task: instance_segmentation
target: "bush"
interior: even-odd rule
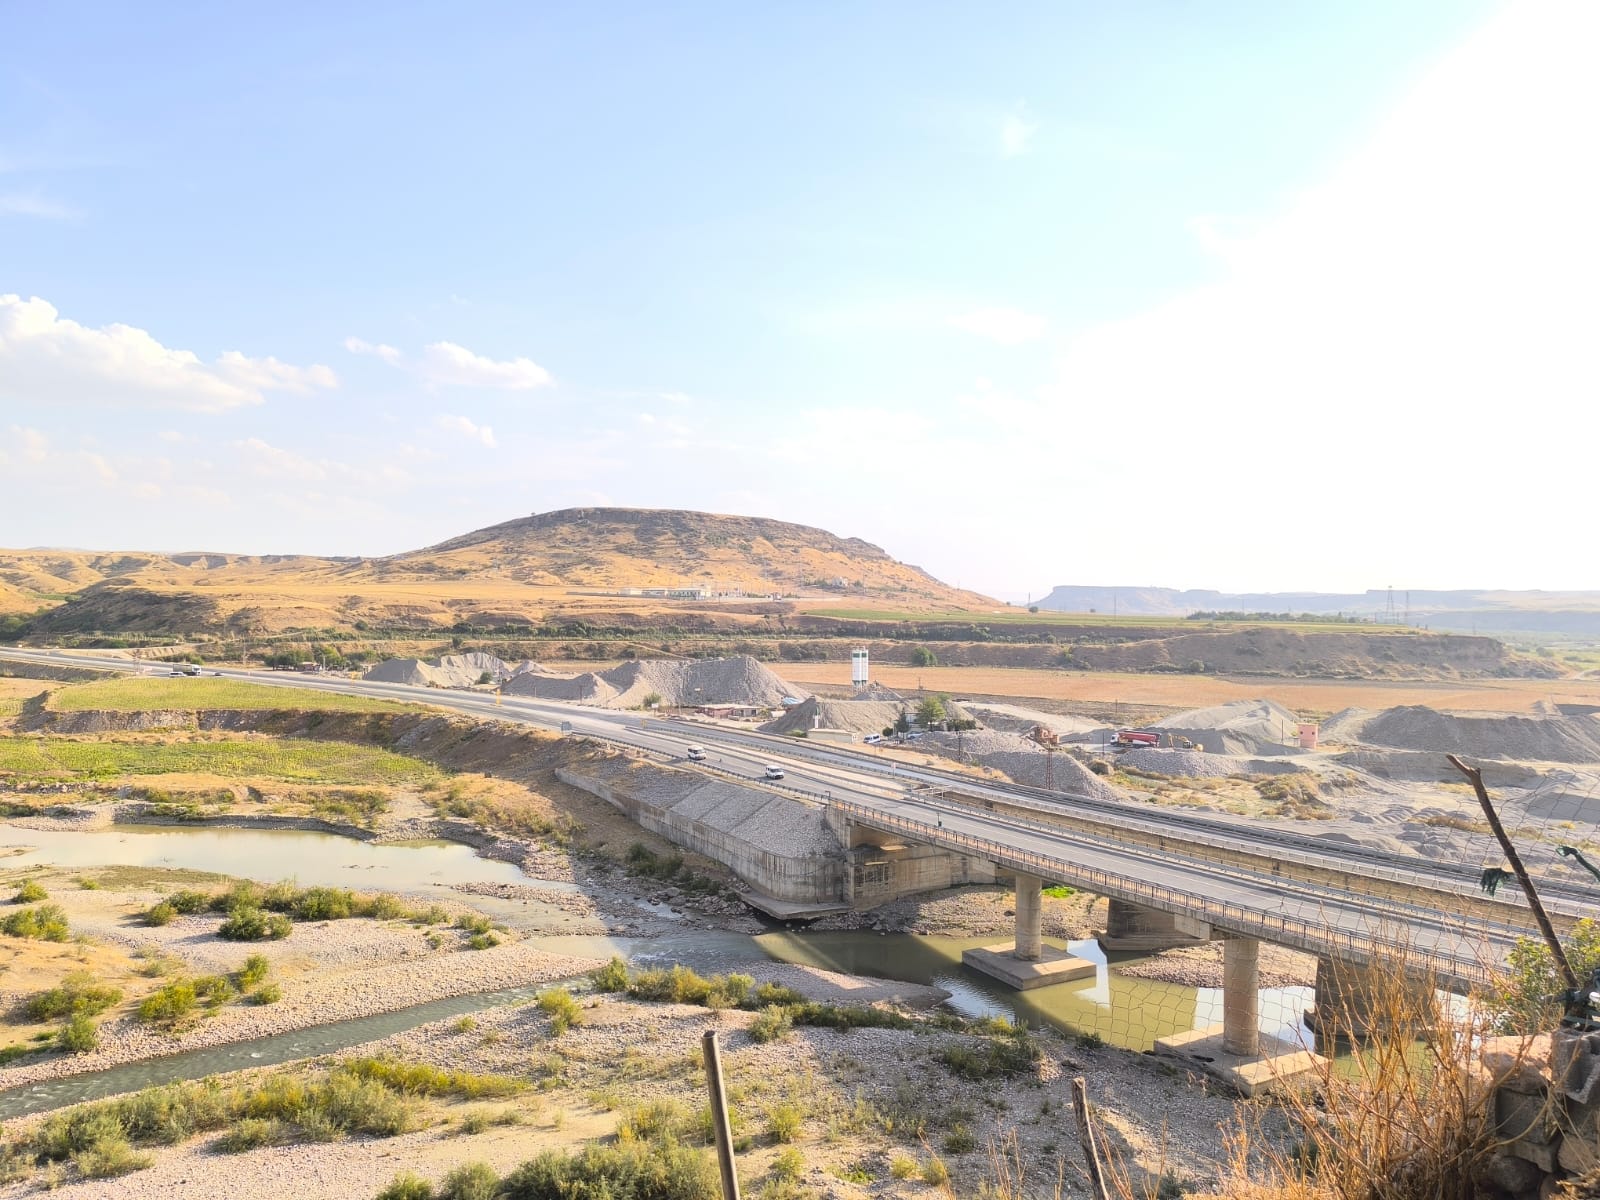
[[[566,987],[555,987],[542,992],[537,999],[537,1007],[551,1018],[551,1034],[557,1037],[582,1021],[582,1010]]]
[[[500,944],[500,940],[494,933],[477,933],[468,938],[466,945],[470,950],[482,950],[492,948]]]
[[[143,922],[150,926],[164,926],[170,924],[178,914],[178,909],[169,901],[164,900],[151,907],[143,915]]]
[[[308,888],[296,897],[291,910],[295,919],[305,921],[349,919],[356,906],[354,894],[348,890],[325,887]]]
[[[804,1172],[804,1160],[799,1150],[791,1146],[779,1152],[774,1158],[771,1171],[774,1178],[785,1180],[797,1180]]]
[[[597,991],[608,993],[617,993],[627,991],[629,984],[629,973],[624,960],[619,957],[613,957],[605,966],[591,972],[591,978]]]
[[[902,1153],[896,1153],[890,1158],[889,1166],[891,1177],[896,1180],[905,1180],[914,1177],[918,1172],[918,1165],[914,1159]]]
[[[237,986],[241,992],[251,991],[266,980],[270,972],[270,963],[264,955],[257,953],[249,956],[242,967],[237,973]]]
[[[548,1150],[517,1168],[500,1181],[500,1200],[555,1200],[566,1197],[605,1197],[609,1200],[713,1200],[721,1194],[717,1173],[707,1154],[669,1141],[646,1145],[634,1144],[607,1146],[591,1144],[575,1155]]]
[[[150,1155],[136,1152],[124,1136],[102,1137],[72,1156],[73,1164],[84,1177],[92,1179],[111,1178],[149,1167],[153,1161]]]
[[[763,1044],[778,1040],[785,1036],[793,1026],[793,1018],[787,1009],[778,1005],[769,1005],[762,1010],[750,1026],[749,1033],[753,1041]]]
[[[77,1015],[94,1016],[108,1009],[123,997],[118,989],[98,985],[87,971],[75,971],[68,974],[58,986],[29,998],[24,1005],[24,1011],[31,1021],[57,1020]]]
[[[947,1184],[949,1180],[949,1172],[945,1163],[936,1155],[931,1155],[927,1163],[923,1164],[920,1173],[923,1181],[932,1186],[941,1187]]]
[[[446,1175],[437,1193],[439,1200],[494,1200],[498,1189],[499,1177],[492,1167],[482,1162],[473,1162],[455,1168]]]
[[[292,928],[291,920],[279,913],[268,913],[259,908],[241,905],[231,910],[228,919],[218,928],[218,936],[227,940],[244,941],[278,940],[288,936]]]
[[[0,931],[10,936],[46,941],[61,942],[68,940],[70,931],[64,911],[56,904],[42,904],[37,907],[25,908],[9,913],[0,924]]]
[[[972,1080],[984,1080],[999,1075],[1019,1074],[1034,1071],[1042,1055],[1024,1029],[1020,1028],[1012,1035],[988,1039],[978,1046],[958,1045],[948,1047],[940,1053],[939,1060],[954,1074]]]
[[[253,1005],[266,1005],[278,1002],[281,998],[281,987],[275,982],[268,982],[257,988],[248,998]]]
[[[937,665],[937,658],[934,652],[926,647],[919,646],[913,648],[910,653],[910,664],[915,667],[931,667]]]
[[[27,904],[42,901],[48,898],[48,893],[36,880],[27,880],[21,884],[18,890],[13,896],[11,902],[15,904]]]
[[[768,1109],[767,1118],[767,1132],[774,1142],[781,1143],[793,1142],[799,1134],[803,1126],[804,1115],[798,1106],[789,1102],[781,1102]]]
[[[216,1150],[223,1153],[239,1153],[262,1147],[277,1145],[286,1140],[284,1127],[278,1120],[262,1118],[245,1118],[235,1123],[213,1144]]]
[[[137,1015],[145,1023],[173,1029],[192,1014],[197,1002],[196,992],[193,984],[186,980],[177,980],[146,996],[138,1006]]]
[[[170,905],[178,914],[190,915],[205,911],[209,905],[211,899],[203,893],[190,890],[180,890],[167,898],[163,903]]]
[[[945,1139],[943,1143],[943,1148],[946,1153],[954,1155],[968,1154],[977,1148],[977,1139],[965,1124],[957,1123]]]
[[[88,1016],[80,1013],[71,1017],[62,1025],[57,1034],[57,1044],[63,1051],[71,1053],[88,1053],[98,1048],[98,1037],[96,1025]]]
[[[212,1009],[218,1008],[232,998],[235,993],[232,982],[226,976],[216,975],[196,977],[192,982],[196,998]]]
[[[375,1200],[434,1200],[435,1194],[431,1184],[426,1180],[408,1171],[396,1175],[390,1183],[376,1195]]]

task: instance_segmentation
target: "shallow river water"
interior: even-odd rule
[[[932,985],[951,992],[950,1006],[968,1016],[1003,1014],[1033,1026],[1049,1025],[1134,1050],[1147,1050],[1157,1037],[1221,1022],[1221,991],[1127,978],[1107,970],[1105,956],[1093,940],[1056,943],[1099,965],[1094,978],[1017,993],[961,965],[961,950],[996,941],[862,932],[810,933],[775,930],[758,936],[689,929],[657,937],[533,936],[532,943],[555,953],[605,958],[615,954],[644,966],[681,962],[703,971],[737,969],[738,963],[778,960],[848,973]],[[44,862],[67,869],[117,865],[169,867],[218,872],[268,881],[292,878],[304,885],[340,886],[426,897],[462,883],[508,883],[569,892],[575,885],[530,880],[516,866],[478,857],[470,847],[448,842],[370,844],[319,832],[129,826],[86,832],[37,831],[0,823],[0,847],[31,847],[27,852],[2,860],[10,866]],[[162,1083],[333,1052],[448,1017],[533,998],[537,988],[520,988],[437,1000],[404,1010],[77,1075],[0,1093],[0,1119]],[[1301,1016],[1312,1000],[1311,988],[1263,989],[1260,1024],[1265,1032],[1310,1040]],[[462,899],[513,926],[537,924],[527,904],[471,895]]]

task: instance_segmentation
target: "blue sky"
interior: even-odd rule
[[[1587,503],[1583,463],[1562,453],[1593,430],[1597,178],[1589,120],[1600,105],[1591,69],[1600,29],[1591,5],[1419,3],[1040,5],[379,5],[7,5],[0,54],[0,544],[389,554],[532,511],[590,503],[775,515],[866,538],[956,583],[1012,597],[1071,581],[1277,589],[1474,585],[1600,587],[1600,571],[1540,514]],[[1475,468],[1493,474],[1492,495],[1465,478]]]

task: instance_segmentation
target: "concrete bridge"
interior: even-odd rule
[[[1094,974],[1094,965],[1042,943],[1041,892],[1050,883],[1064,883],[1108,898],[1110,909],[1103,947],[1149,952],[1220,939],[1223,943],[1223,1024],[1157,1041],[1156,1050],[1190,1058],[1247,1093],[1316,1065],[1309,1049],[1260,1035],[1258,951],[1263,941],[1314,954],[1318,959],[1316,1006],[1307,1018],[1322,1035],[1361,1036],[1396,994],[1395,972],[1402,965],[1410,977],[1400,992],[1418,1017],[1432,1003],[1435,987],[1459,990],[1485,983],[1527,928],[1379,896],[1338,891],[1262,872],[1079,832],[1040,821],[921,798],[830,801],[827,820],[857,865],[847,876],[847,890],[872,889],[863,867],[919,847],[935,847],[1014,876],[1016,896],[1014,944],[966,952],[967,964],[1019,989],[1064,982]]]

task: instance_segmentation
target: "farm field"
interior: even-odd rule
[[[892,689],[941,691],[957,696],[969,694],[1084,702],[1115,702],[1189,709],[1245,699],[1272,699],[1297,712],[1326,714],[1352,707],[1380,709],[1402,705],[1424,705],[1444,711],[1528,712],[1540,702],[1600,704],[1600,679],[1529,680],[1518,679],[1441,682],[1317,680],[1197,675],[1146,675],[1102,672],[966,667],[914,667],[873,664],[872,680]],[[849,688],[849,663],[777,663],[768,664],[785,680],[808,688]]]

